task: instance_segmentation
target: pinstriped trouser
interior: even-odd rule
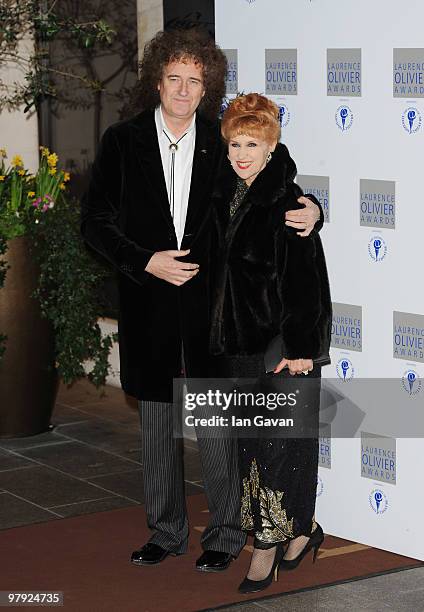
[[[183,439],[173,437],[173,423],[172,404],[156,402],[140,401],[139,406],[141,420],[142,442],[142,454],[145,500],[148,525],[153,532],[150,541],[172,552],[181,553],[187,551],[188,537],[188,524],[184,491],[183,448]],[[246,536],[240,527],[240,485],[239,481],[237,439],[203,438],[198,437],[198,442],[205,488],[210,514],[209,523],[201,538],[201,543],[204,550],[214,550],[230,553],[236,557],[245,544]]]

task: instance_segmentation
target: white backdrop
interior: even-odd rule
[[[389,378],[398,382],[399,398],[397,408],[408,420],[408,411],[424,408],[424,354],[424,298],[422,260],[424,217],[423,160],[424,144],[424,49],[422,26],[424,22],[424,2],[413,0],[401,6],[397,0],[215,0],[217,43],[227,52],[232,64],[228,92],[266,92],[265,49],[285,49],[284,58],[295,58],[297,93],[293,95],[293,86],[287,80],[288,93],[273,98],[284,110],[282,137],[296,162],[301,177],[297,181],[307,189],[329,185],[329,221],[320,233],[325,247],[336,315],[341,326],[333,337],[332,365],[324,369],[324,377],[343,377],[342,360],[346,361],[346,386],[351,378]],[[424,560],[424,533],[421,519],[424,507],[423,472],[423,438],[376,438],[373,446],[360,438],[323,440],[318,489],[317,517],[327,533]],[[348,61],[360,58],[360,96],[327,95],[327,62]],[[381,227],[360,224],[360,206],[368,207],[365,194],[361,194],[361,179],[364,189],[377,203],[385,200],[381,193],[389,189],[396,214],[393,228],[393,216],[382,214]],[[393,96],[394,65],[406,59],[406,66],[398,80],[419,83],[416,90]],[[394,342],[415,348],[408,354],[394,353]],[[345,79],[359,67],[352,64],[343,74],[337,78]],[[365,477],[360,472],[371,464],[379,468]],[[363,432],[377,436],[385,435],[383,423],[380,429]],[[344,126],[341,120],[340,108],[348,109]],[[286,79],[276,66],[273,78]],[[350,343],[343,343],[343,334],[350,335]],[[372,218],[383,208],[374,207]],[[376,256],[375,239],[380,247]],[[327,200],[325,189],[319,194]]]

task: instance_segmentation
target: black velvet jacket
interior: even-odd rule
[[[120,308],[119,321],[120,374],[123,389],[129,394],[144,400],[171,402],[173,393],[173,379],[181,374],[181,348],[183,343],[185,363],[188,375],[194,377],[204,376],[208,366],[209,310],[208,276],[210,248],[210,198],[222,149],[218,122],[209,123],[198,115],[196,121],[196,137],[191,184],[184,238],[180,249],[192,249],[186,260],[200,265],[199,274],[179,288],[144,271],[154,252],[178,248],[166,188],[153,112],[147,111],[131,119],[115,124],[106,130],[93,166],[90,184],[82,205],[82,232],[86,241],[112,264],[118,273]]]
[[[213,214],[215,222],[214,252],[220,254],[215,259],[213,277],[213,302],[210,346],[212,354],[245,355],[263,352],[269,343],[278,333],[282,334],[282,356],[290,359],[301,358],[317,358],[328,354],[331,334],[331,302],[327,272],[321,241],[316,229],[306,238],[297,237],[295,230],[282,223],[286,210],[301,208],[296,199],[303,193],[293,181],[296,174],[296,167],[285,145],[278,144],[271,160],[255,179],[236,213],[230,219],[229,206],[235,191],[237,176],[226,159],[213,196]]]

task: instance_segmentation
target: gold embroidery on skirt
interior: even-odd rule
[[[272,543],[294,538],[293,529],[293,518],[288,520],[286,511],[282,506],[282,500],[284,493],[280,491],[272,491],[266,487],[260,489],[260,511],[262,519],[262,526],[263,530],[254,534],[259,541],[266,543]]]
[[[241,502],[241,528],[248,531],[252,530],[254,526],[253,521],[250,498],[250,487],[249,480],[247,477],[243,479],[243,494]]]
[[[250,481],[252,492],[252,496],[256,499],[258,495],[259,483],[259,474],[256,459],[253,459],[251,464],[250,475]]]
[[[255,532],[255,537],[260,541],[266,543],[274,543],[283,541],[294,538],[293,527],[293,517],[288,521],[286,509],[282,507],[282,500],[285,492],[277,491],[273,491],[267,487],[261,488],[259,485],[259,474],[256,459],[252,459],[249,477],[243,478],[243,495],[241,501],[241,525],[242,529],[249,531],[254,528],[254,524],[251,505],[251,496],[256,499],[259,493],[260,514],[262,521],[262,532]],[[316,530],[316,524],[313,518],[312,531]]]

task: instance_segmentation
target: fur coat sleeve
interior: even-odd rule
[[[280,317],[280,332],[282,340],[281,355],[288,359],[308,358],[312,359],[328,355],[331,330],[331,302],[324,254],[319,234],[315,229],[307,238],[300,238],[292,229],[285,226],[284,230],[277,232],[275,265],[277,273],[278,294],[281,306]],[[296,186],[290,184],[286,198],[290,198],[289,193],[292,189],[296,198]]]

